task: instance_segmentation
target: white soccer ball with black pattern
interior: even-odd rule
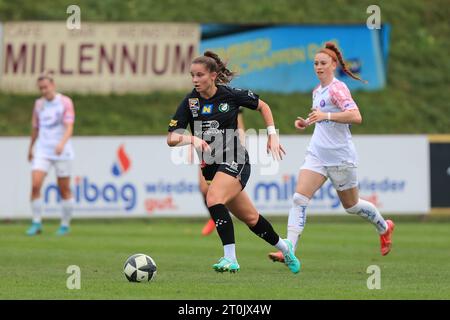
[[[156,275],[157,271],[157,267],[154,261],[150,256],[143,254],[134,254],[127,259],[124,266],[124,273],[127,279],[131,282],[148,282],[154,279]]]

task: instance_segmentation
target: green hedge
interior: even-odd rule
[[[450,31],[448,20],[449,8],[447,0],[422,1],[418,0],[377,1],[381,9],[381,21],[392,25],[388,71],[388,83],[386,89],[375,92],[355,92],[354,97],[361,109],[364,120],[363,125],[354,127],[354,133],[450,133],[449,103],[450,61],[448,54]],[[331,1],[264,0],[252,1],[153,0],[149,1],[96,0],[86,0],[75,3],[80,6],[82,21],[158,21],[246,23],[365,23],[368,16],[365,9],[374,1],[339,0]],[[126,95],[122,96],[72,95],[77,112],[76,135],[164,134],[168,121],[185,92],[169,92],[143,95]],[[42,0],[37,2],[0,0],[0,17],[1,21],[22,20],[63,20],[67,17],[66,8],[74,1]],[[0,135],[25,135],[29,133],[30,118],[34,97],[1,93],[0,98]],[[287,95],[259,92],[262,98],[268,102],[273,109],[277,125],[283,134],[295,133],[292,124],[297,115],[307,115],[311,101],[311,94],[291,94]],[[247,127],[262,127],[263,123],[257,113],[248,110],[244,115]]]

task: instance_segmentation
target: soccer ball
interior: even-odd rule
[[[155,263],[153,259],[149,256],[144,254],[134,254],[127,259],[124,265],[124,273],[127,279],[131,282],[141,282],[150,281],[155,278],[157,272],[157,268]]]

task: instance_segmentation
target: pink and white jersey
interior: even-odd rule
[[[308,147],[308,151],[317,157],[321,161],[324,166],[336,166],[341,165],[346,162],[357,165],[357,156],[355,148],[353,144],[350,129],[350,125],[326,120],[324,120],[316,123],[312,138]],[[335,78],[327,87],[318,86],[313,92],[313,108],[318,109],[323,112],[335,113],[358,108],[352,97],[350,92],[345,83]]]
[[[38,139],[36,144],[35,153],[35,158],[43,158],[55,160],[71,160],[74,156],[71,140],[68,140],[63,151],[60,155],[56,155],[55,148],[62,139],[65,132],[65,124],[74,122],[75,116],[72,100],[68,97],[58,93],[52,101],[49,101],[44,98],[37,99],[35,102],[32,119],[32,126],[39,129]]]

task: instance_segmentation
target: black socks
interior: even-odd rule
[[[210,214],[216,225],[216,229],[222,241],[222,245],[235,244],[234,230],[233,223],[229,212],[225,205],[221,204],[217,204],[208,208]],[[271,224],[261,215],[259,215],[258,221],[255,226],[248,228],[253,232],[260,237],[270,244],[274,246],[277,244],[280,238],[278,234],[274,230]]]
[[[208,208],[211,217],[214,221],[216,225],[216,229],[221,239],[224,246],[230,244],[235,244],[234,230],[233,223],[231,217],[227,208],[222,204],[217,204]]]
[[[258,221],[255,226],[251,227],[249,227],[250,230],[270,244],[274,246],[277,244],[280,238],[279,236],[274,230],[271,224],[261,215],[259,215],[259,217]]]

